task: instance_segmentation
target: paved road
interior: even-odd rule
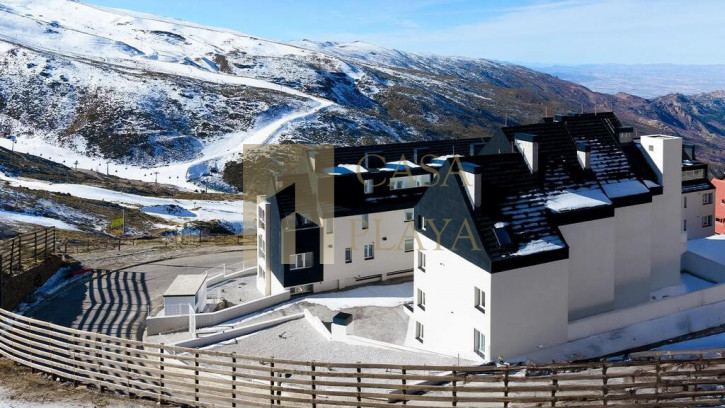
[[[163,305],[162,295],[177,275],[200,273],[225,263],[229,265],[241,262],[241,251],[234,252],[200,255],[164,261],[133,267],[115,272],[111,272],[104,276],[74,287],[35,310],[31,317],[73,328],[137,340],[141,340],[145,326],[145,320],[149,307],[155,314]]]

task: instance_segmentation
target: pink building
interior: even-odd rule
[[[712,184],[716,187],[715,202],[715,230],[716,234],[725,234],[725,177],[720,179],[714,178],[711,180]]]

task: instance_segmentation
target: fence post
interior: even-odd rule
[[[232,353],[232,408],[236,408],[236,382],[237,378],[236,373],[237,369],[236,365],[237,363],[237,359],[235,353]]]
[[[159,367],[160,373],[159,388],[158,403],[161,404],[162,400],[163,391],[164,385],[164,346],[162,343],[159,349],[160,351],[160,358]]]
[[[360,401],[361,403],[361,385],[360,387],[361,381],[361,368],[359,365],[356,369],[357,373],[356,377],[358,386],[357,387],[357,399],[358,405],[356,407],[361,408]],[[362,364],[359,361],[358,364]]]
[[[198,360],[199,358],[199,354],[198,352],[194,354],[195,377],[195,401],[199,403],[199,391],[200,393],[199,386],[200,382],[199,381],[199,364]]]
[[[453,388],[452,393],[452,405],[453,407],[457,406],[457,371],[453,370],[452,373],[454,379],[452,383]]]
[[[312,385],[311,383],[312,395],[312,408],[316,408],[316,391],[315,393],[316,387],[316,377],[314,373],[315,372],[315,368],[314,361],[311,365],[311,370],[313,374],[311,374],[311,379]]]
[[[408,400],[407,399],[407,389],[405,388],[406,384],[406,378],[405,378],[407,370],[404,368],[402,370],[402,378],[401,380],[402,384],[404,387],[402,391],[404,391],[402,393],[404,397],[403,401],[403,405],[407,405]]]
[[[504,397],[505,399],[504,404],[504,408],[508,408],[509,406],[508,395],[509,397],[509,387],[508,389],[509,381],[509,365],[505,366],[504,375]]]
[[[558,369],[553,369],[552,372],[552,385],[551,396],[552,400],[551,401],[551,405],[552,407],[556,406],[556,392],[558,387],[557,370]]]
[[[656,402],[660,402],[659,396],[660,392],[659,390],[661,382],[661,359],[658,355],[658,357],[656,357],[655,369],[656,375],[656,381],[655,390]]]
[[[602,391],[603,405],[608,405],[607,397],[608,393],[608,387],[607,368],[606,362],[602,362],[602,374],[603,386]]]
[[[33,233],[34,245],[34,261],[37,262],[38,258],[38,232],[37,230]]]
[[[9,270],[12,275],[13,267],[13,262],[15,254],[15,239],[12,239],[11,242],[10,261],[10,265]]]
[[[274,369],[274,361],[270,361],[270,405],[274,405],[274,400],[275,402],[274,395],[274,376],[275,378]]]

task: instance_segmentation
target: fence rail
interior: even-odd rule
[[[554,406],[592,406],[628,404],[647,406],[714,406],[723,404],[725,391],[725,350],[677,359],[659,355],[630,361],[513,366],[442,366],[307,362],[249,356],[145,343],[71,329],[21,316],[0,309],[0,354],[21,364],[68,380],[134,396],[170,403],[201,407],[285,406],[290,407],[383,407],[402,405],[419,407]]]
[[[49,227],[35,230],[31,232],[23,234],[6,241],[0,242],[0,275],[5,274],[14,274],[22,272],[28,268],[46,259],[55,250],[56,235],[56,231],[55,227]]]

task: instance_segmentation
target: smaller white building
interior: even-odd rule
[[[189,314],[189,308],[191,308],[197,313],[203,312],[206,306],[207,288],[207,273],[195,275],[178,275],[163,295],[164,299],[164,316],[185,315]]]

